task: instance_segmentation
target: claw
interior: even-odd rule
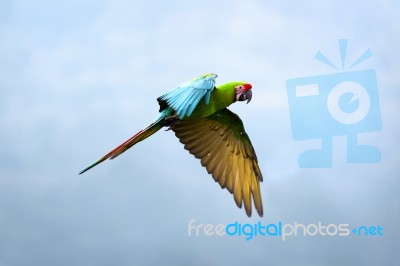
[[[164,119],[165,125],[165,126],[169,127],[164,131],[168,131],[172,129],[175,125],[179,124],[180,120],[180,119],[177,118],[176,115],[172,115],[174,116],[169,116]]]

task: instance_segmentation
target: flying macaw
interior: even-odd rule
[[[157,99],[160,107],[158,116],[155,121],[92,164],[84,169],[79,174],[83,173],[100,163],[108,159],[114,159],[137,143],[145,139],[164,127],[175,132],[176,136],[188,151],[201,161],[201,163],[219,184],[222,188],[226,188],[233,196],[236,203],[240,209],[244,203],[246,213],[250,218],[252,210],[252,197],[256,210],[261,218],[263,214],[263,209],[260,188],[260,183],[263,179],[255,151],[248,136],[245,131],[242,121],[238,116],[226,108],[236,101],[245,101],[249,103],[252,97],[252,86],[245,82],[231,82],[217,86],[215,84],[216,74],[206,74],[174,88]]]

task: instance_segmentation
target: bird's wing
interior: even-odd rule
[[[233,194],[237,206],[241,208],[243,202],[246,213],[250,218],[252,209],[251,198],[259,215],[263,216],[263,209],[259,182],[263,179],[258,163],[255,151],[248,136],[245,131],[241,119],[237,115],[225,108],[205,118],[183,120],[171,127],[186,149],[197,158],[201,159],[201,163],[213,177],[215,181],[219,183],[222,188],[227,188],[229,192]]]
[[[204,98],[205,103],[208,104],[210,100],[211,93],[215,87],[215,78],[218,76],[214,74],[207,74],[195,79],[194,79],[179,86],[164,94],[157,99],[159,103],[160,107],[160,112],[166,108],[169,107],[174,110],[177,117],[181,119],[190,116],[200,100]]]

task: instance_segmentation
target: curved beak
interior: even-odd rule
[[[250,84],[246,84],[242,86],[244,87],[237,87],[236,90],[236,100],[239,101],[246,101],[246,99],[248,104],[251,101],[252,97],[252,92],[251,88],[252,88]]]
[[[251,101],[252,97],[252,90],[250,89],[244,92],[245,96],[245,97],[247,100],[246,104],[247,104]]]

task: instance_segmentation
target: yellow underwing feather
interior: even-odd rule
[[[252,200],[259,215],[263,216],[263,210],[260,187],[262,176],[254,149],[245,131],[242,123],[239,117],[225,108],[208,117],[182,120],[178,124],[171,127],[186,149],[197,158],[201,160],[201,164],[205,167],[207,171],[222,188],[226,188],[232,194],[237,205],[240,209],[244,205],[247,216],[251,216],[252,210]]]

